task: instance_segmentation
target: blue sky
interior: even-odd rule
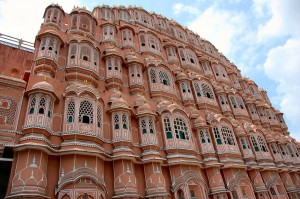
[[[74,5],[85,6],[91,11],[95,5],[132,5],[141,6],[147,10],[163,15],[170,19],[173,19],[192,30],[215,45],[221,52],[241,69],[242,75],[249,77],[255,81],[259,87],[261,87],[267,91],[273,106],[283,112],[286,121],[292,136],[300,141],[300,107],[299,103],[300,95],[300,22],[300,0],[294,0],[194,0],[130,0],[112,0],[108,1],[74,0],[28,0],[24,1],[20,0],[0,0],[0,33],[6,34],[33,42],[42,21],[43,12],[45,7],[53,2],[61,5],[66,12],[70,12]],[[25,9],[31,10],[35,8],[35,12],[29,12]]]

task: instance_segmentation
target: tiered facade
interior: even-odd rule
[[[10,77],[7,73],[0,76],[0,143],[3,156],[13,150],[13,160],[5,198],[102,199],[110,198],[205,199],[233,199],[242,198],[253,199],[283,198],[300,199],[300,144],[290,137],[281,113],[272,106],[265,91],[257,86],[252,80],[241,76],[239,69],[215,48],[212,44],[175,22],[137,7],[113,7],[103,6],[97,7],[91,12],[83,8],[74,8],[69,15],[58,5],[50,5],[45,9],[44,22],[36,37],[32,68],[26,63],[27,68],[6,67],[8,73],[25,73],[23,79]]]

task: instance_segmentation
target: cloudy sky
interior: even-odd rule
[[[74,0],[0,0],[0,33],[6,34],[29,41],[34,42],[34,38],[37,33],[41,23],[45,7],[53,2],[61,5],[68,14],[75,5],[84,6],[91,10],[97,5],[107,4],[112,5],[131,5],[142,6],[147,10],[161,14],[186,26],[196,32],[202,37],[213,43],[220,51],[240,68],[243,75],[251,78],[261,87],[267,91],[272,102],[275,107],[284,113],[284,117],[288,125],[290,133],[300,142],[300,22],[300,0],[294,0],[177,0],[112,0],[108,1]]]

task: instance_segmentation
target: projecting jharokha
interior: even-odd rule
[[[12,44],[7,40],[1,42],[0,49],[1,68],[0,83],[0,114],[1,194],[6,199],[26,198],[53,199],[107,199],[111,198],[134,199],[140,198],[161,199],[256,199],[300,199],[300,143],[290,137],[281,113],[272,106],[265,91],[257,86],[252,80],[241,76],[240,70],[223,55],[209,42],[174,21],[136,7],[118,7],[98,6],[91,12],[83,8],[74,8],[70,14],[65,13],[61,7],[53,4],[46,8],[43,23],[36,37],[33,49],[23,45],[27,43],[21,40],[19,45]],[[1,34],[0,39],[6,38],[15,39]]]

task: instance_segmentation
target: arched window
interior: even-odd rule
[[[70,48],[69,53],[70,60],[75,60],[77,55],[77,44],[71,44],[69,50]]]
[[[40,114],[44,114],[45,112],[45,110],[46,106],[45,108],[46,103],[46,99],[43,97],[42,97],[39,102],[38,113]]]
[[[165,85],[170,86],[171,85],[170,82],[168,74],[164,71],[159,71],[159,78],[161,83]]]
[[[145,47],[146,45],[145,35],[143,34],[141,34],[139,38],[140,38],[140,43],[141,47]]]
[[[167,47],[166,50],[168,58],[168,61],[177,60],[176,51],[175,52],[175,47],[171,46],[169,47]]]
[[[244,149],[250,149],[250,147],[248,143],[247,138],[241,138],[240,141],[241,141],[242,149],[246,150]]]
[[[103,40],[115,40],[115,28],[113,26],[107,25],[103,27]]]
[[[233,108],[237,108],[236,102],[234,97],[232,96],[230,96],[230,100],[233,107]]]
[[[274,155],[275,154],[279,153],[278,148],[277,148],[275,143],[272,143],[270,144],[271,148],[272,151]]]
[[[217,145],[222,145],[222,142],[219,131],[217,127],[213,127],[214,136],[216,141]]]
[[[129,13],[127,11],[123,10],[119,10],[119,19],[124,21],[128,22],[130,18],[129,15]]]
[[[201,97],[201,92],[200,87],[198,83],[195,82],[193,83],[195,92],[197,96],[197,97]]]
[[[282,155],[286,155],[287,153],[284,146],[280,145],[279,147],[281,151]]]
[[[222,126],[221,129],[223,139],[225,144],[228,145],[235,145],[234,136],[232,131],[227,127],[226,126]]]
[[[171,125],[169,117],[165,117],[164,120],[164,127],[166,135],[167,140],[168,139],[172,139],[173,137],[171,130]]]
[[[113,12],[109,9],[107,9],[103,8],[101,11],[101,19],[109,20],[113,20],[114,18]]]
[[[67,106],[67,121],[68,123],[72,123],[74,122],[75,114],[75,103],[74,99],[70,99]]]
[[[29,108],[29,114],[33,114],[35,109],[36,99],[34,96],[31,100]]]
[[[208,132],[208,131],[201,130],[199,133],[200,138],[200,142],[203,144],[207,143],[211,143],[210,136]]]
[[[155,130],[154,123],[153,119],[150,117],[143,117],[145,118],[141,119],[140,123],[141,131],[142,134],[148,134],[146,133],[154,134]]]
[[[122,32],[122,43],[125,47],[127,45],[132,46],[133,44],[133,35],[132,30],[128,29],[123,29]]]
[[[268,152],[268,149],[265,142],[263,137],[260,135],[258,135],[257,138],[260,148],[263,152]]]
[[[121,127],[118,126],[120,126],[120,122],[118,114],[117,113],[114,117],[114,129],[117,130]]]
[[[141,122],[142,134],[146,134],[147,132],[146,120],[142,119],[144,120],[141,120]]]
[[[210,99],[214,99],[214,96],[211,89],[207,84],[203,83],[202,82],[201,88],[202,86],[202,91],[204,96]]]
[[[101,106],[97,106],[97,127],[100,128],[102,127],[102,111]]]
[[[151,134],[154,134],[154,122],[152,118],[149,118],[149,130]]]
[[[275,196],[276,194],[275,190],[272,186],[270,189],[270,191],[271,195]]]
[[[127,128],[128,124],[127,116],[124,112],[122,116],[123,129],[127,129],[128,127]]]
[[[187,82],[182,82],[181,85],[182,92],[184,93],[188,92],[189,94],[191,91],[189,85]]]
[[[188,129],[186,122],[183,119],[179,118],[175,118],[174,120],[174,124],[175,134],[177,139],[189,140]]]
[[[242,99],[240,98],[242,97],[237,97],[237,102],[240,108],[243,109],[245,108],[243,107],[245,107]]]
[[[152,83],[157,83],[156,74],[155,70],[151,69],[150,72],[150,78]]]
[[[177,192],[178,198],[179,199],[185,199],[183,190],[179,189]]]
[[[79,121],[80,123],[93,124],[93,104],[87,100],[82,100],[84,101],[81,101],[79,109]]]
[[[91,60],[91,50],[89,46],[85,45],[83,45],[82,47],[81,45],[80,54],[80,59],[84,61],[90,62]]]
[[[253,136],[251,136],[251,140],[254,148],[256,152],[257,151],[258,153],[259,149],[259,148],[255,137]]]
[[[53,104],[52,100],[50,100],[48,106],[48,115],[47,113],[48,118],[51,118],[52,112]]]

